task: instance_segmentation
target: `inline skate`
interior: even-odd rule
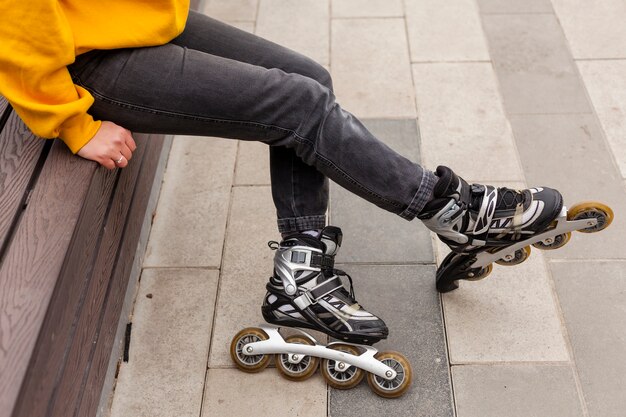
[[[517,265],[526,260],[531,252],[530,245],[542,250],[562,248],[570,239],[572,231],[591,233],[605,229],[613,221],[613,211],[607,206],[598,202],[586,202],[577,204],[568,209],[564,207],[561,194],[556,190],[545,187],[533,188],[520,191],[477,184],[470,185],[449,168],[441,166],[435,171],[439,179],[434,188],[434,198],[425,207],[418,217],[453,251],[446,256],[437,270],[436,285],[439,292],[448,292],[458,288],[458,280],[477,281],[491,274],[493,262],[506,266]]]
[[[388,329],[383,321],[366,310],[356,302],[351,277],[344,272],[334,268],[334,257],[341,244],[342,234],[340,228],[329,226],[323,229],[319,237],[303,234],[295,234],[286,238],[281,243],[269,242],[270,247],[276,251],[274,262],[274,273],[267,285],[267,292],[262,307],[263,318],[271,325],[262,325],[257,328],[246,328],[237,333],[232,340],[230,350],[231,357],[237,367],[245,372],[259,372],[266,367],[274,355],[276,368],[283,377],[296,381],[305,380],[314,374],[321,359],[320,370],[327,383],[334,388],[349,389],[359,384],[366,374],[371,389],[380,396],[390,398],[401,396],[409,387],[412,377],[410,364],[404,356],[396,352],[380,352],[371,345],[388,336]],[[325,346],[300,328],[318,330],[338,340]],[[288,327],[297,333],[286,337],[281,334]],[[343,284],[342,275],[349,280],[349,289]]]

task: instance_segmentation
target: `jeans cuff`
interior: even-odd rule
[[[417,191],[409,205],[400,215],[403,218],[410,220],[414,219],[422,210],[428,201],[432,198],[433,190],[438,178],[433,172],[424,169],[420,184]]]
[[[309,230],[320,230],[324,228],[326,224],[326,215],[317,215],[315,216],[309,216],[286,218],[278,219],[278,228],[280,233],[288,233]]]

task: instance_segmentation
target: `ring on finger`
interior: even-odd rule
[[[121,163],[124,158],[124,157],[122,154],[119,159],[114,161],[117,164]]]

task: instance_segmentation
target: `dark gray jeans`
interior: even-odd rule
[[[259,141],[269,144],[272,192],[277,211],[279,231],[283,233],[324,227],[328,199],[328,178],[382,208],[410,220],[418,214],[429,198],[436,178],[433,173],[399,155],[377,139],[353,116],[336,104],[329,72],[310,59],[285,48],[197,13],[191,12],[184,33],[164,46],[106,51],[97,50],[81,55],[69,69],[75,82],[90,91],[96,100],[89,112],[97,119],[111,121],[135,132],[212,136]]]

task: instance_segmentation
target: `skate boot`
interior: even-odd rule
[[[334,257],[341,244],[342,234],[339,228],[330,226],[323,229],[318,238],[305,234],[295,234],[286,238],[280,243],[270,242],[271,248],[276,250],[273,275],[268,282],[262,309],[263,318],[273,326],[264,325],[259,328],[248,328],[241,331],[234,337],[231,346],[231,355],[237,367],[248,372],[261,371],[269,362],[270,354],[274,354],[276,366],[281,375],[291,380],[305,380],[314,373],[321,357],[321,371],[328,384],[338,389],[348,389],[357,385],[367,373],[370,386],[375,393],[384,397],[396,397],[402,395],[411,383],[411,369],[408,360],[398,352],[379,352],[370,345],[388,337],[388,329],[384,322],[358,304],[355,298],[351,277],[343,271],[334,268]],[[320,331],[338,340],[325,346],[317,342],[312,336],[297,328],[305,328]],[[298,334],[283,338],[279,328],[295,328]],[[342,276],[347,279],[350,287],[345,286]]]
[[[591,202],[578,204],[568,210],[564,207],[561,194],[556,190],[545,187],[517,190],[474,184],[470,185],[447,167],[439,166],[436,172],[439,179],[434,188],[434,198],[424,208],[418,218],[453,250],[443,261],[437,271],[437,289],[441,292],[447,292],[458,288],[458,279],[472,280],[484,279],[492,271],[492,262],[507,266],[520,264],[530,256],[530,245],[540,249],[558,249],[568,242],[574,230],[588,233],[602,230],[610,224],[613,218],[613,211],[603,203]]]

